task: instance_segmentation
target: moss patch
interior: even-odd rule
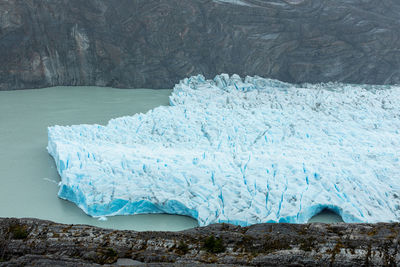
[[[368,236],[375,236],[377,233],[378,232],[376,228],[374,228],[366,234],[368,234]]]
[[[290,250],[291,248],[290,241],[285,238],[280,239],[278,238],[271,238],[265,242],[263,247],[265,252],[269,253],[274,251],[281,250]]]
[[[314,248],[314,243],[316,239],[314,237],[310,237],[305,239],[304,239],[300,242],[300,246],[299,248],[304,251],[312,251]]]
[[[204,241],[203,249],[211,253],[220,253],[225,251],[225,247],[224,246],[221,238],[215,238],[212,234],[212,236],[207,237]]]
[[[112,248],[104,248],[106,249],[102,249],[98,250],[97,254],[97,258],[94,259],[95,262],[101,264],[110,264],[115,262],[118,258],[118,253]]]
[[[182,241],[180,241],[178,246],[177,248],[177,252],[180,254],[184,254],[188,253],[189,249],[187,244]]]
[[[10,233],[12,238],[15,239],[26,239],[28,236],[29,235],[28,228],[26,225],[16,224],[12,224],[9,228],[9,233]]]

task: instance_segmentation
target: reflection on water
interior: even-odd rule
[[[72,203],[62,200],[57,197],[59,177],[53,159],[47,154],[47,127],[52,125],[91,124],[105,124],[112,118],[143,112],[161,105],[168,105],[168,97],[172,90],[157,90],[141,89],[129,90],[95,87],[54,87],[44,89],[0,92],[0,217],[34,217],[63,223],[86,224],[118,229],[147,230],[169,230],[173,231],[185,229],[197,226],[197,222],[189,217],[162,214],[108,217],[108,221],[101,221],[88,216]]]
[[[343,220],[341,216],[332,211],[328,209],[325,209],[318,214],[312,217],[308,222],[311,223],[319,222],[320,223],[334,223],[343,222]]]

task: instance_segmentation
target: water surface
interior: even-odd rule
[[[330,209],[324,209],[319,213],[315,215],[311,218],[309,219],[308,223],[336,223],[343,222],[343,221],[342,217],[334,212],[329,210]]]
[[[47,127],[54,125],[93,124],[105,124],[112,118],[146,112],[151,109],[161,105],[168,105],[168,100],[171,90],[160,90],[140,89],[130,90],[96,87],[53,87],[44,89],[30,90],[4,91],[0,93],[0,217],[33,217],[71,224],[87,224],[116,229],[147,230],[167,230],[172,231],[181,230],[197,226],[197,222],[191,218],[183,216],[160,214],[108,217],[108,221],[102,221],[88,216],[74,204],[57,197],[59,177],[53,160],[46,151],[47,141]]]

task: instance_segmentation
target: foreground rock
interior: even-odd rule
[[[50,266],[88,266],[100,264],[144,266],[304,266],[359,266],[378,265],[395,266],[400,264],[399,240],[400,236],[400,223],[366,224],[279,224],[261,224],[248,227],[240,227],[227,224],[219,224],[177,232],[150,232],[116,231],[81,225],[66,225],[35,219],[9,219],[1,218],[0,223],[0,250],[1,266],[19,266],[23,265]]]
[[[50,1],[22,0],[2,0],[0,6],[0,90],[45,87],[56,85],[92,85],[137,88],[170,88],[182,78],[200,73],[209,78],[221,72],[264,76],[290,82],[315,82],[338,81],[354,83],[400,84],[400,22],[399,18],[400,2],[392,0],[371,1],[347,0],[328,1],[312,0],[272,0],[266,1],[244,0],[239,1],[181,0],[122,0],[118,1],[100,0],[56,0]]]

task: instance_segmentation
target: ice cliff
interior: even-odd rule
[[[258,77],[241,77],[222,74],[209,81],[200,75],[185,79],[176,85],[170,99],[171,106],[162,106],[145,113],[110,120],[107,126],[95,125],[56,126],[48,128],[48,151],[54,157],[61,179],[59,197],[72,201],[92,217],[146,213],[167,213],[187,215],[197,219],[200,225],[223,222],[245,225],[264,222],[284,222],[303,223],[324,208],[328,208],[341,215],[345,222],[400,221],[400,87],[392,86],[353,85],[333,83],[296,85]]]

